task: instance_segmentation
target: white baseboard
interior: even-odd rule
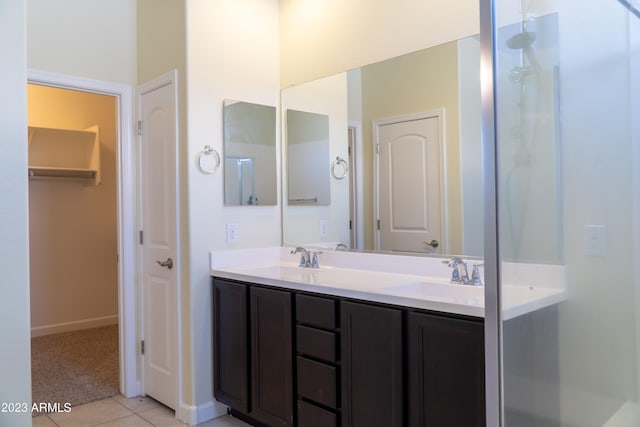
[[[118,324],[119,318],[118,314],[86,319],[40,326],[32,327],[31,330],[31,337],[34,337],[59,333],[93,328],[103,326]]]
[[[193,426],[204,422],[227,414],[227,407],[219,402],[213,400],[196,406],[188,405],[182,402],[181,402],[177,411],[176,412],[176,418]]]

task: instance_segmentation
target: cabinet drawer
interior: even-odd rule
[[[330,362],[335,363],[336,359],[336,333],[325,331],[304,326],[298,325],[297,328],[297,352],[304,355],[310,356]]]
[[[336,408],[337,394],[336,368],[325,364],[301,357],[297,357],[297,385],[298,395],[332,408]]]
[[[304,295],[296,295],[296,322],[327,329],[332,329],[336,328],[336,301],[331,299]]]
[[[298,427],[337,427],[337,419],[336,414],[306,402],[298,400]]]

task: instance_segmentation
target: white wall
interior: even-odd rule
[[[27,62],[29,68],[91,78],[111,82],[134,84],[136,68],[136,2],[128,0],[27,0]]]
[[[0,71],[0,91],[3,95],[0,99],[0,144],[2,148],[0,159],[0,192],[2,199],[0,206],[0,267],[2,271],[0,282],[0,337],[2,344],[0,355],[0,402],[23,402],[30,406],[31,396],[30,340],[29,327],[29,274],[28,241],[27,138],[25,16],[25,0],[4,0],[0,7],[0,48],[5,58],[11,58]],[[19,427],[31,425],[31,412],[0,413],[0,425],[9,425]]]
[[[340,0],[280,0],[281,86],[286,87],[345,71],[360,66],[479,33],[479,4],[477,0],[452,1],[444,0],[411,0],[379,1],[372,4],[370,0],[351,0],[347,2]]]
[[[190,366],[193,379],[193,405],[211,405],[212,396],[211,333],[211,301],[208,253],[213,250],[281,245],[280,206],[259,206],[223,207],[223,175],[221,170],[211,175],[203,175],[195,167],[195,158],[207,143],[221,153],[223,148],[223,99],[230,99],[274,106],[279,104],[278,2],[273,0],[191,0],[187,2],[187,47],[188,115],[186,124],[188,133],[187,158],[184,163],[188,177],[188,225],[189,229],[190,281],[189,311],[191,327],[189,340],[192,347],[192,358],[184,362]],[[225,223],[238,224],[238,243],[226,245]],[[278,141],[277,153],[281,149]]]

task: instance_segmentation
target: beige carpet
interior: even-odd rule
[[[32,398],[34,403],[59,403],[62,407],[66,402],[74,406],[114,396],[119,393],[119,362],[118,325],[104,327],[32,338],[31,342],[32,372]]]

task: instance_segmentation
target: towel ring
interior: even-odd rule
[[[213,147],[209,145],[205,145],[203,150],[199,152],[197,160],[197,166],[200,171],[205,174],[212,174],[219,168],[221,160],[219,154]]]
[[[348,173],[349,169],[347,161],[339,156],[332,162],[331,169],[331,173],[334,178],[340,180],[346,177]]]

